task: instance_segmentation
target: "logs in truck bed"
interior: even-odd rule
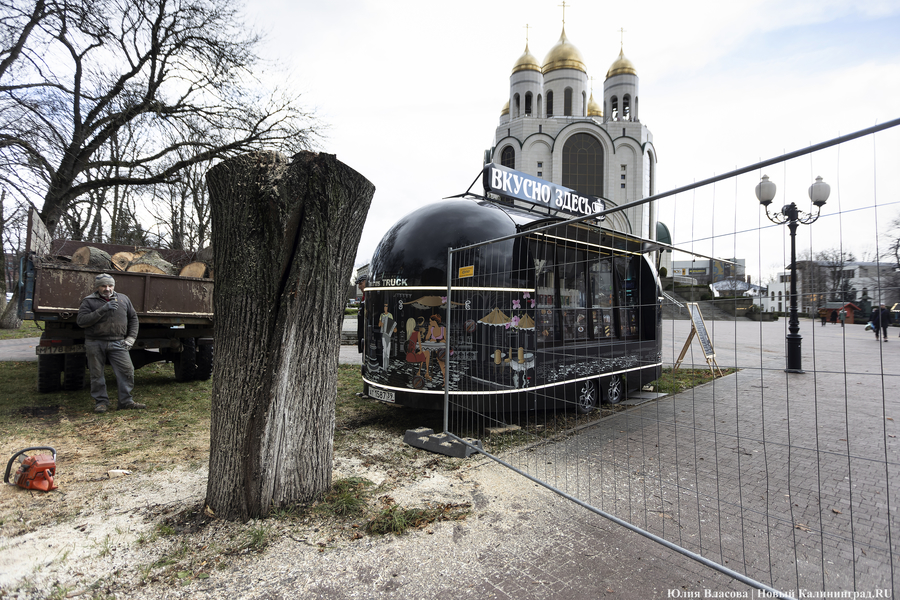
[[[212,270],[206,262],[199,260],[189,261],[179,267],[164,259],[156,249],[136,249],[132,251],[119,251],[112,255],[101,249],[91,246],[83,246],[72,252],[71,263],[106,271],[136,272],[185,277],[212,278]],[[196,254],[211,255],[211,249],[204,249]],[[186,258],[191,257],[185,252]]]

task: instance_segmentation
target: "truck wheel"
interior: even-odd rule
[[[604,392],[606,402],[610,404],[617,404],[626,398],[626,390],[624,380],[622,376],[615,375],[609,378],[606,382]]]
[[[64,355],[64,366],[63,389],[68,390],[79,390],[83,388],[85,383],[86,363],[86,354],[68,353]]]
[[[59,391],[61,386],[61,375],[64,363],[64,356],[60,354],[43,354],[38,356],[38,393],[47,393]]]
[[[200,380],[206,380],[210,379],[213,367],[214,347],[212,344],[202,344],[196,346],[196,366],[195,379]]]
[[[186,382],[194,379],[196,370],[196,347],[194,338],[183,338],[182,343],[183,349],[181,353],[176,355],[173,363],[176,382]]]
[[[578,397],[576,407],[578,414],[588,414],[594,410],[598,405],[600,392],[596,385],[595,380],[588,379],[578,386]]]

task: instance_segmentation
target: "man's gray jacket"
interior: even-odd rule
[[[118,341],[128,338],[136,339],[138,334],[139,322],[137,315],[129,298],[123,294],[113,293],[112,299],[118,300],[118,308],[114,311],[107,311],[105,307],[108,302],[96,292],[82,300],[76,321],[77,325],[85,330],[85,335],[87,339]]]

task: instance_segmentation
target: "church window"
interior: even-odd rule
[[[540,168],[542,168],[543,163],[540,161],[537,162],[537,167]]]
[[[587,100],[586,93],[582,91],[582,116],[587,116]]]
[[[515,152],[512,146],[507,146],[502,150],[501,157],[501,165],[508,168],[513,169],[515,168]]]
[[[514,97],[514,109],[513,118],[515,118],[519,117],[520,113],[520,98],[519,94],[515,94]]]
[[[562,170],[562,185],[568,187],[586,195],[603,196],[603,178],[604,158],[603,149],[598,139],[587,133],[578,133],[569,138],[564,144],[562,156],[563,161]]]
[[[531,92],[527,92],[525,96],[525,116],[532,116],[532,96]]]
[[[564,92],[564,116],[572,116],[572,103],[573,99],[572,92],[572,88],[566,88]]]
[[[611,99],[611,103],[610,120],[618,120],[618,99],[615,95]]]
[[[627,121],[631,121],[630,102],[630,96],[626,94],[623,98],[623,104],[622,108],[623,112],[623,119]]]
[[[546,96],[547,112],[547,117],[553,117],[553,91],[548,91]]]

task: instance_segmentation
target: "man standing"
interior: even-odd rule
[[[890,323],[890,313],[883,302],[879,307],[874,309],[872,315],[872,319],[871,319],[874,329],[876,340],[879,340],[879,336],[883,333],[883,338],[884,342],[888,342],[888,337],[887,330]]]
[[[95,413],[107,412],[109,404],[104,369],[107,359],[111,365],[117,381],[119,409],[143,409],[146,405],[134,402],[132,394],[134,383],[134,370],[129,351],[137,339],[139,324],[137,315],[129,298],[115,292],[115,281],[111,275],[103,273],[95,277],[94,284],[95,292],[82,300],[76,321],[78,326],[85,330],[85,348],[91,381],[91,394],[95,401]]]
[[[386,372],[389,367],[390,351],[391,337],[396,327],[393,315],[388,311],[388,304],[384,304],[383,311],[379,316],[378,327],[380,328],[382,341],[382,369]]]

